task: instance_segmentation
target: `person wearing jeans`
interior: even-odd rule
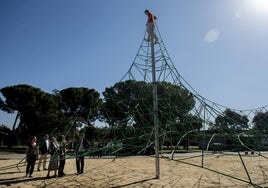
[[[147,16],[148,17],[146,25],[146,29],[148,34],[148,38],[144,40],[147,40],[145,41],[150,42],[151,38],[152,39],[154,40],[151,42],[157,43],[158,41],[158,39],[154,31],[155,25],[155,21],[157,18],[156,16],[152,14],[149,10],[145,10],[144,12]]]

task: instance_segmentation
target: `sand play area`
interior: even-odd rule
[[[46,179],[47,171],[34,171],[33,178],[25,177],[25,163],[20,160],[24,157],[0,157],[0,187],[17,188],[46,187],[68,188],[87,187],[109,188],[122,187],[144,187],[169,188],[174,187],[183,188],[224,187],[228,188],[232,187],[236,188],[245,187],[268,187],[268,154],[263,154],[260,156],[257,154],[227,154],[223,153],[219,154],[200,155],[200,153],[193,154],[175,154],[173,160],[166,158],[160,158],[160,179],[155,179],[156,172],[155,169],[155,157],[140,156],[113,158],[114,157],[92,158],[87,157],[85,160],[85,173],[76,176],[75,161],[74,157],[67,159],[65,167],[66,176]]]

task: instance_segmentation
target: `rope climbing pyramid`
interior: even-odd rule
[[[262,107],[250,110],[240,110],[229,108],[211,101],[200,95],[180,74],[174,65],[165,47],[164,42],[156,25],[156,34],[158,37],[158,42],[153,44],[154,50],[154,55],[152,52],[152,44],[143,39],[135,57],[128,71],[123,77],[120,82],[129,82],[133,80],[153,85],[154,82],[152,78],[153,70],[152,60],[153,55],[155,59],[155,75],[157,86],[158,113],[159,131],[160,157],[175,160],[187,164],[197,166],[234,179],[259,187],[263,182],[267,182],[267,175],[263,170],[267,165],[267,155],[261,150],[267,150],[267,144],[265,131],[260,132],[256,127],[260,124],[267,124],[267,106]],[[136,112],[131,116],[132,121],[131,125],[139,124],[135,119],[138,115],[143,117],[149,114],[152,117],[143,118],[143,127],[138,128],[148,127],[146,131],[136,135],[135,138],[144,136],[147,144],[146,148],[151,147],[156,140],[153,136],[155,127],[152,120],[153,112],[153,100],[151,99],[151,104],[141,105],[144,96],[143,91],[149,92],[142,87],[137,89],[138,101],[136,101],[134,111],[128,108],[128,112]],[[243,174],[231,174],[231,172],[222,171],[219,167],[208,166],[208,159],[214,157],[224,158],[230,156],[236,156],[237,161],[233,164],[242,169]],[[248,159],[249,155],[251,160],[261,160],[258,173],[265,173],[263,180],[253,178],[256,174],[251,174],[249,169],[257,167],[252,166]],[[181,157],[180,153],[186,150],[193,154]],[[185,106],[189,110],[185,113],[181,112]],[[123,104],[131,108],[130,104]],[[177,105],[180,100],[181,106]],[[146,124],[151,124],[151,126],[146,126]],[[193,101],[189,98],[195,99]]]

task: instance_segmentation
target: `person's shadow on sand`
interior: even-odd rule
[[[47,178],[46,176],[42,177],[33,177],[31,178],[23,176],[21,177],[17,177],[9,178],[1,179],[0,182],[0,186],[2,185],[9,186],[20,183],[28,182],[33,181],[46,180],[51,179],[62,178],[74,175],[72,174],[68,175],[63,176],[65,177],[55,177],[57,178],[50,176],[52,177]],[[4,173],[6,174],[10,174],[10,171],[9,173]],[[15,173],[16,172],[11,172],[11,173]],[[18,173],[17,171],[16,173]],[[2,174],[4,174],[3,172]]]

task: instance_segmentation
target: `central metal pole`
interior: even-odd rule
[[[153,96],[153,116],[155,132],[155,169],[156,173],[155,178],[158,179],[159,179],[160,175],[160,171],[159,154],[159,132],[158,115],[158,109],[157,92],[156,74],[155,67],[155,58],[154,45],[154,41],[152,35],[150,39],[151,43],[151,47],[152,71],[152,78]]]

